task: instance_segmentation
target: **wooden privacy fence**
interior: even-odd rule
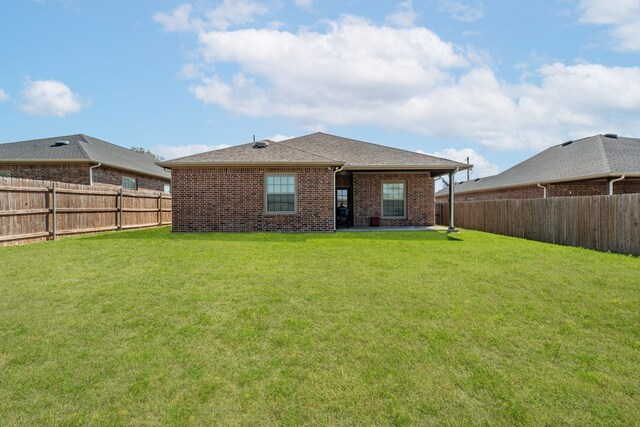
[[[51,239],[69,235],[136,228],[151,227],[171,224],[171,194],[146,190],[130,191],[117,187],[105,185],[88,186],[55,182],[12,178],[0,178],[0,246]]]
[[[640,255],[640,193],[608,196],[564,197],[540,199],[476,201],[456,202],[454,207],[455,225],[464,228],[540,241],[620,253]],[[449,219],[448,203],[441,203],[441,224],[448,224]]]

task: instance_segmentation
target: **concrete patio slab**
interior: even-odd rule
[[[340,228],[335,231],[339,232],[374,232],[397,231],[446,231],[449,229],[445,226],[436,225],[432,226],[391,226],[369,227],[362,227]]]

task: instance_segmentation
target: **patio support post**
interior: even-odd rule
[[[333,231],[335,232],[337,228],[336,225],[336,202],[337,204],[336,195],[336,174],[344,169],[344,165],[342,165],[342,166],[334,168],[333,171]]]
[[[454,211],[455,199],[454,195],[455,189],[454,191],[455,181],[455,173],[459,171],[457,167],[456,170],[449,173],[449,223],[448,232],[455,232],[459,231],[455,228],[454,219]]]

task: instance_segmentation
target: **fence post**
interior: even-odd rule
[[[46,232],[47,230],[52,238],[53,228],[53,203],[52,198],[53,200],[52,192],[53,188],[51,186],[52,182],[49,182],[50,186],[48,188],[46,206],[48,210],[46,221]]]
[[[120,188],[118,193],[119,200],[119,204],[118,208],[119,210],[118,214],[119,218],[118,225],[118,230],[122,230],[123,224],[123,190],[124,189]]]
[[[57,236],[57,212],[56,203],[57,205],[56,198],[56,189],[55,182],[52,182],[52,234],[53,240],[56,240]]]
[[[159,193],[158,200],[159,219],[159,226],[162,226],[163,220],[163,214],[162,203],[163,205],[162,193]]]

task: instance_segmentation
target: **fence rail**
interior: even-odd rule
[[[552,243],[627,254],[640,255],[640,194],[626,194],[609,196],[565,197],[540,199],[500,200],[456,202],[454,207],[455,225],[464,228]],[[437,209],[442,224],[448,224],[449,219],[448,203],[438,203]]]
[[[50,239],[56,239],[60,236],[166,225],[171,224],[171,194],[144,190],[132,191],[106,185],[89,186],[48,181],[41,181],[13,178],[0,178],[0,246],[10,245]]]

